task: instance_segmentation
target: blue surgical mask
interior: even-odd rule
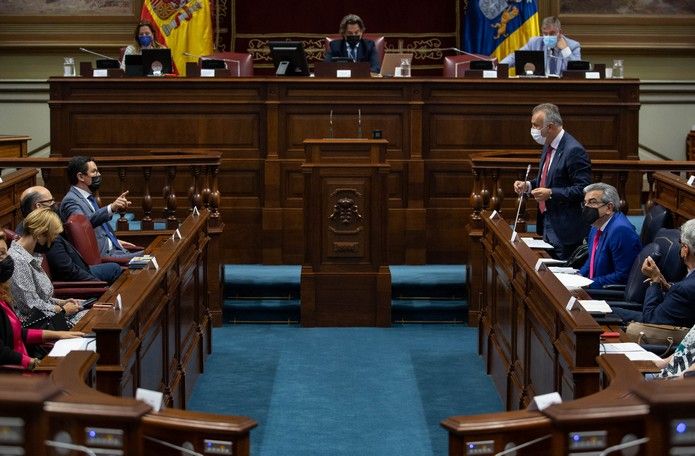
[[[149,46],[152,42],[154,38],[150,35],[142,35],[138,37],[138,41],[140,45],[140,46],[144,48]]]
[[[557,42],[557,36],[553,35],[543,35],[543,41],[544,45],[548,48],[552,48],[556,46]]]

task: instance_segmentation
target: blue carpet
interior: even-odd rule
[[[229,323],[240,322],[298,322],[300,317],[299,303],[301,266],[296,265],[261,265],[253,264],[233,265],[229,264],[224,266],[224,321]],[[467,320],[467,265],[462,265],[391,265],[393,303],[392,318],[393,322],[454,322]]]
[[[447,433],[438,425],[441,420],[452,415],[502,411],[502,404],[476,353],[477,329],[459,325],[412,325],[387,328],[319,328],[305,329],[284,325],[237,325],[214,328],[214,349],[206,364],[205,372],[198,380],[189,403],[189,409],[217,413],[247,415],[258,421],[260,426],[251,432],[252,456],[333,455],[402,455],[425,456],[447,454]]]

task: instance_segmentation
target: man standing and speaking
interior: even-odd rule
[[[554,246],[553,255],[559,259],[567,259],[586,237],[589,226],[583,221],[581,204],[584,198],[584,188],[591,183],[592,177],[590,160],[583,146],[563,128],[563,122],[558,108],[555,104],[545,103],[537,106],[532,110],[531,125],[531,137],[543,147],[539,168],[540,174],[532,181],[515,181],[514,188],[518,194],[529,193],[538,202],[537,225],[537,232],[542,235],[544,240]]]

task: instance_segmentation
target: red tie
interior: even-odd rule
[[[589,278],[592,279],[594,278],[595,252],[596,252],[599,241],[602,232],[599,228],[596,232],[594,237],[591,251],[590,266]]]
[[[546,188],[547,177],[548,171],[554,150],[555,148],[549,147],[547,152],[542,171],[539,187]],[[546,205],[545,201],[539,201],[538,205],[540,212],[543,213],[546,211]]]

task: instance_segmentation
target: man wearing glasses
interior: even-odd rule
[[[626,284],[632,265],[641,248],[639,237],[634,227],[620,210],[620,200],[618,192],[613,186],[603,183],[595,183],[584,187],[584,200],[582,206],[582,217],[585,223],[591,224],[591,228],[588,237],[588,250],[589,254],[585,263],[579,272],[583,276],[594,280],[589,288],[600,288],[608,284]]]

